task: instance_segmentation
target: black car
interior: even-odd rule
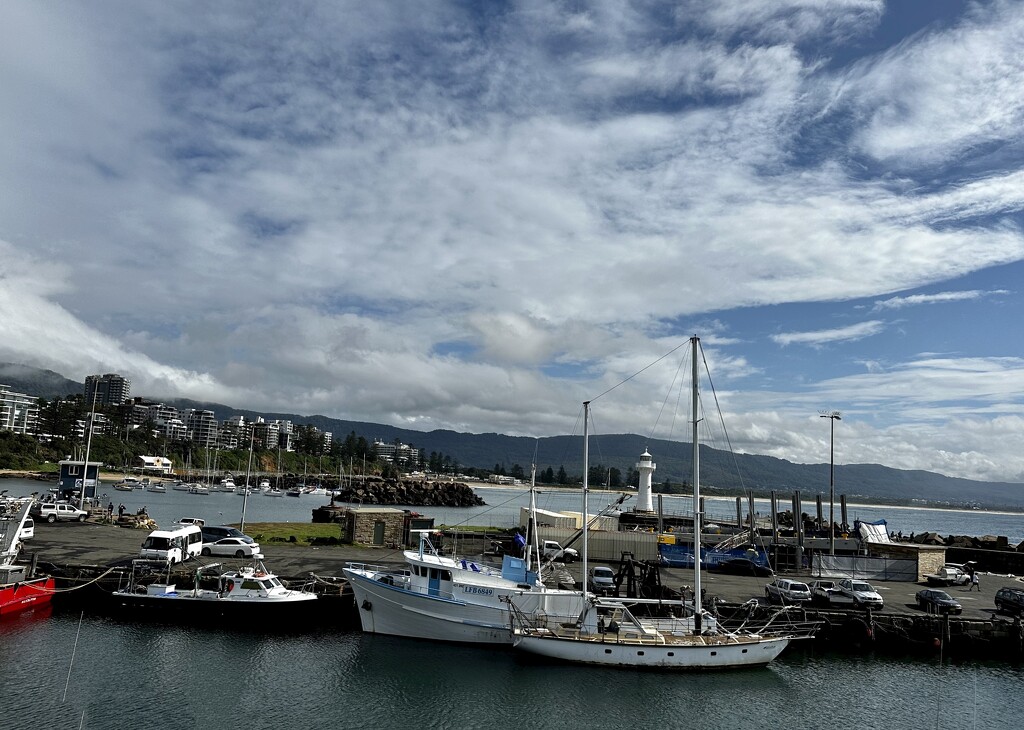
[[[746,558],[734,558],[722,562],[710,569],[716,572],[732,575],[764,577],[770,577],[775,574],[769,567],[758,564]]]
[[[929,613],[954,614],[962,614],[962,608],[960,604],[944,591],[935,589],[925,589],[917,592],[916,597],[917,606]]]
[[[1014,615],[1024,615],[1024,588],[1008,587],[1003,587],[997,590],[994,600],[997,610]]]

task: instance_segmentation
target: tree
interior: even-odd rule
[[[560,466],[560,467],[557,473],[556,482],[561,485],[568,484],[568,477],[565,470],[564,466]]]
[[[512,466],[510,474],[512,477],[521,481],[525,479],[525,473],[523,467],[517,463]]]

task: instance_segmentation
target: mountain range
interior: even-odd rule
[[[539,470],[564,468],[569,475],[583,474],[581,436],[517,437],[494,433],[474,434],[448,430],[418,431],[383,424],[337,419],[319,415],[257,412],[221,404],[178,399],[164,401],[178,409],[195,408],[213,411],[219,421],[237,415],[313,425],[342,439],[352,431],[370,441],[400,442],[420,448],[428,455],[434,452],[448,456],[462,466],[489,469],[499,464],[509,470],[517,463],[528,473],[532,462]],[[1024,484],[967,480],[919,470],[899,470],[876,464],[844,464],[835,466],[835,494],[846,494],[849,500],[899,504],[920,503],[965,507],[1024,509]],[[749,489],[762,496],[774,489],[784,501],[799,489],[806,506],[817,495],[829,496],[829,464],[799,464],[773,457],[751,454],[738,454],[701,446],[701,488],[711,493],[740,494]],[[689,443],[648,438],[634,434],[606,434],[591,437],[590,454],[591,464],[617,468],[625,477],[646,449],[653,455],[657,468],[654,477],[655,485],[668,481],[677,485],[690,480],[691,459]],[[13,390],[50,399],[84,391],[84,384],[66,378],[55,372],[18,364],[0,363],[0,382]]]

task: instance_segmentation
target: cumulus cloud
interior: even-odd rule
[[[881,52],[831,68],[823,61],[838,51],[853,52],[878,29],[885,7],[877,0],[751,2],[573,6],[527,1],[510,12],[470,11],[458,3],[394,4],[203,4],[116,7],[3,3],[0,22],[0,341],[4,358],[54,368],[71,377],[118,369],[159,396],[187,395],[271,410],[317,412],[360,420],[537,435],[568,430],[579,402],[643,369],[690,332],[702,333],[717,371],[736,405],[770,381],[850,383],[831,403],[857,402],[855,383],[777,357],[778,345],[840,346],[855,341],[881,343],[857,359],[893,381],[892,365],[912,358],[895,347],[881,319],[822,330],[820,317],[772,320],[779,308],[793,314],[861,299],[881,311],[937,302],[1013,301],[1008,289],[958,280],[1024,259],[1019,223],[1024,187],[1012,153],[1020,141],[1017,38],[1024,13],[1003,1],[975,6],[956,22],[908,36]],[[668,361],[637,379],[651,395],[612,396],[618,429],[634,430],[664,398],[654,381],[675,375]],[[787,422],[785,438],[751,427],[751,438],[791,443],[790,455],[813,454],[816,439],[799,420]],[[782,388],[772,407],[784,412],[790,392]],[[965,170],[956,163],[983,149]]]

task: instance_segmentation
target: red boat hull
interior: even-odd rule
[[[51,577],[28,580],[0,587],[0,617],[14,614],[29,609],[50,604],[55,588],[55,580]]]

